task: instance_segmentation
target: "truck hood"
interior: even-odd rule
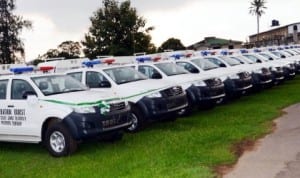
[[[149,79],[145,80],[142,80],[119,85],[114,89],[120,94],[120,96],[127,98],[126,99],[135,97],[140,98],[149,94],[163,90],[167,88],[175,86],[176,84],[172,82],[168,81],[164,81],[157,79]]]
[[[43,97],[42,101],[56,102],[56,103],[72,105],[76,106],[85,105],[96,105],[103,101],[109,102],[113,102],[120,101],[120,97],[116,94],[112,92],[108,91],[106,92],[94,91],[89,90],[85,91],[82,91],[66,93],[53,95]]]

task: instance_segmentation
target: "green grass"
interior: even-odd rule
[[[225,105],[220,106],[212,110],[195,113],[190,118],[183,118],[171,123],[166,122],[153,124],[144,131],[137,134],[126,134],[123,140],[115,143],[107,143],[89,142],[81,144],[78,151],[74,156],[63,158],[53,158],[47,154],[46,150],[41,145],[28,144],[0,143],[0,177],[78,177],[173,177],[190,177],[205,178],[214,177],[213,167],[222,164],[230,164],[235,162],[237,158],[231,151],[232,145],[244,139],[254,140],[262,136],[270,131],[272,127],[272,120],[279,115],[282,108],[300,101],[300,76],[293,80],[259,93],[243,97],[238,100]]]

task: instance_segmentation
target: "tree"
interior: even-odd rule
[[[253,0],[251,3],[251,5],[249,9],[250,9],[249,13],[256,16],[257,20],[257,40],[255,41],[259,42],[259,35],[260,25],[260,21],[259,21],[261,16],[265,13],[264,11],[267,7],[265,6],[266,2],[265,0]]]
[[[169,39],[162,43],[162,44],[158,49],[159,52],[163,52],[163,51],[168,49],[177,50],[181,50],[185,49],[185,47],[181,42],[181,40],[174,38],[169,38]]]
[[[56,49],[49,49],[46,53],[41,56],[42,59],[55,58],[59,57],[59,51]]]
[[[81,53],[81,46],[79,42],[67,41],[65,41],[58,45],[57,49],[50,49],[44,54],[43,54],[41,58],[44,59],[51,58],[55,58],[62,57],[66,59],[70,59],[79,58]]]
[[[20,37],[19,36],[22,31],[23,28],[31,28],[32,25],[30,21],[26,20],[25,19],[24,21],[22,16],[15,15],[11,12],[16,8],[15,4],[15,0],[0,0],[0,63],[5,64],[14,63],[18,61],[25,56],[24,45]]]
[[[63,42],[58,46],[59,55],[58,53],[59,58],[60,57],[65,57],[66,59],[70,59],[79,58],[81,53],[81,46],[79,42],[67,41]]]
[[[148,52],[153,51],[154,46],[151,42],[151,37],[148,33],[154,28],[152,27],[146,28],[146,20],[138,15],[136,9],[132,7],[130,1],[126,0],[120,3],[115,0],[103,0],[103,7],[99,8],[93,15],[90,19],[91,21],[91,27],[89,28],[89,32],[85,34],[85,38],[82,42],[85,48],[83,50],[86,56],[90,58],[94,58],[98,55],[131,55],[136,52]]]

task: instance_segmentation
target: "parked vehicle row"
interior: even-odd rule
[[[140,131],[147,126],[149,122],[165,120],[166,121],[175,121],[178,117],[192,114],[194,109],[211,109],[216,106],[254,91],[258,91],[278,85],[287,80],[293,79],[300,70],[300,52],[298,48],[272,47],[273,48],[227,50],[185,51],[170,51],[165,53],[136,56],[116,57],[112,56],[94,60],[81,59],[41,62],[36,68],[19,65],[10,69],[10,74],[1,71],[0,82],[0,141],[14,142],[43,143],[51,155],[57,157],[70,155],[75,152],[79,142],[93,138],[111,141],[121,139],[124,131],[131,132]]]

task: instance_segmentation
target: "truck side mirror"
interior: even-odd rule
[[[25,91],[22,96],[23,99],[27,99],[29,95],[30,96],[37,96],[36,92],[32,91]]]
[[[197,68],[193,68],[188,72],[192,73],[196,74],[194,73],[199,73],[200,72]]]
[[[285,55],[281,55],[281,58],[286,58],[286,56]]]
[[[99,87],[102,88],[111,88],[111,85],[109,81],[102,81],[99,83]]]
[[[223,63],[222,63],[218,66],[222,67],[226,67],[227,66]]]
[[[257,62],[258,63],[262,63],[262,61],[258,59]]]
[[[162,78],[161,74],[157,73],[153,73],[151,77],[153,79],[162,79]]]

